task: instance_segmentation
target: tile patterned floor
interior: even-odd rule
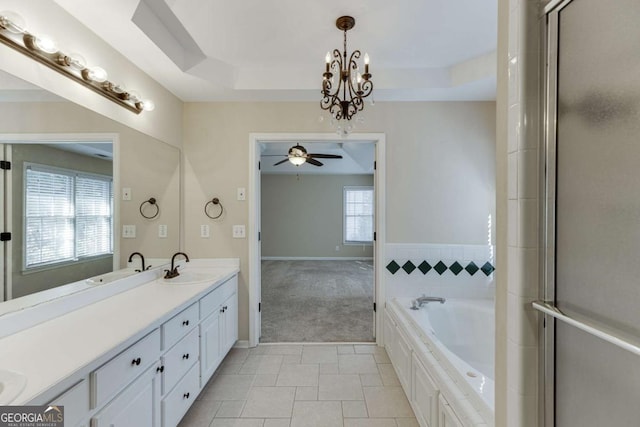
[[[232,349],[178,427],[403,427],[419,427],[384,349],[373,345],[270,345],[266,344],[252,349]]]

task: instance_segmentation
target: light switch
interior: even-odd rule
[[[233,225],[233,238],[244,238],[246,237],[245,232],[245,225]]]
[[[200,230],[200,237],[203,238],[209,238],[210,236],[210,229],[209,225],[205,224],[206,225],[201,225]]]
[[[242,187],[238,188],[237,189],[237,200],[242,201],[246,200],[246,189]]]
[[[123,225],[122,236],[124,238],[136,238],[136,226],[134,225]]]
[[[127,201],[133,200],[132,199],[132,197],[131,188],[123,188],[122,191],[122,200]]]
[[[168,229],[167,225],[159,225],[158,228],[158,237],[161,238],[167,238],[168,230]]]

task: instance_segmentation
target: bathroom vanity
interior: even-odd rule
[[[224,265],[211,260],[194,260],[184,266],[184,278],[173,281],[164,279],[158,274],[149,281],[119,292],[0,339],[0,368],[24,375],[27,384],[9,404],[41,404],[64,405],[66,426],[99,427],[124,426],[175,427],[238,338],[237,288],[238,260],[228,260]],[[126,286],[127,277],[107,286]]]

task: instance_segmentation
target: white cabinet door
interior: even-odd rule
[[[88,417],[90,409],[90,391],[88,378],[85,378],[62,394],[51,401],[48,405],[64,406],[65,424],[71,427],[82,425],[80,421],[86,421]]]
[[[396,359],[395,366],[398,377],[404,389],[407,396],[410,396],[411,390],[411,363],[412,351],[407,340],[401,330],[397,329],[396,332],[396,344],[394,350],[394,354]]]
[[[395,363],[395,357],[394,353],[396,336],[396,328],[395,324],[387,311],[385,309],[384,323],[383,327],[384,333],[385,348],[391,360]]]
[[[224,321],[223,327],[225,328],[222,336],[224,340],[222,344],[222,351],[225,355],[229,349],[231,349],[237,340],[238,336],[238,311],[237,292],[228,297],[222,305]]]
[[[160,427],[160,400],[161,378],[159,370],[160,364],[156,363],[93,417],[91,423],[91,427]]]
[[[464,427],[462,423],[456,415],[444,397],[441,394],[439,397],[439,404],[438,408],[439,416],[439,427]]]
[[[223,314],[218,310],[216,310],[200,324],[200,339],[201,379],[200,388],[204,386],[215,371],[219,364],[222,356],[221,345],[222,340],[221,335],[220,319]]]
[[[417,419],[421,427],[435,427],[438,423],[438,399],[439,391],[434,382],[422,364],[413,353],[412,360],[412,383],[411,404],[414,410]]]

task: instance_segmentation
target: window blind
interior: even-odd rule
[[[111,177],[88,175],[69,170],[54,168],[33,164],[25,164],[24,185],[24,210],[25,214],[24,235],[24,268],[27,269],[60,262],[68,262],[84,258],[113,252],[112,232],[113,228],[113,197]]]

